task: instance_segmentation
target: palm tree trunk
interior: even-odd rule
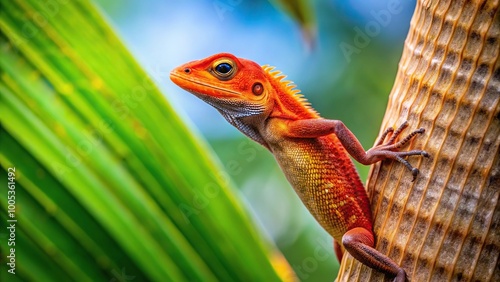
[[[412,130],[423,126],[427,132],[411,143],[410,148],[422,148],[432,155],[431,159],[410,158],[410,163],[420,169],[421,173],[413,183],[410,173],[401,164],[389,161],[373,166],[369,178],[367,188],[371,198],[375,224],[374,229],[377,236],[376,248],[391,257],[405,269],[410,281],[500,281],[500,207],[499,203],[500,181],[500,1],[421,1],[417,3],[394,86],[392,90],[382,128],[399,125],[403,120],[408,120]],[[384,275],[361,265],[350,256],[345,256],[337,281],[384,281]]]

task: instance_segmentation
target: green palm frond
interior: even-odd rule
[[[0,0],[0,168],[2,187],[7,187],[8,168],[15,168],[15,210],[9,209],[6,188],[0,189],[1,226],[7,223],[10,213],[16,221],[15,237],[16,275],[11,275],[5,268],[11,248],[5,239],[11,235],[5,227],[0,231],[2,281],[21,280],[52,281],[124,281],[128,280],[185,281],[271,281],[280,279],[270,261],[269,248],[265,247],[251,220],[236,197],[224,172],[211,158],[208,149],[191,134],[165,100],[153,82],[140,67],[92,5],[85,1]]]

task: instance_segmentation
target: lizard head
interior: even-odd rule
[[[246,59],[240,58],[228,53],[220,53],[201,60],[190,62],[180,66],[171,71],[170,77],[173,82],[185,90],[190,92],[214,107],[227,119],[234,124],[234,120],[249,117],[265,118],[272,116],[295,119],[297,115],[305,112],[314,117],[314,111],[294,87],[290,81],[283,81],[284,75],[268,66],[261,66],[254,62]]]
[[[220,53],[204,59],[187,63],[176,68],[170,73],[170,77],[173,82],[185,90],[190,92],[216,108],[224,115],[229,115],[234,118],[238,118],[266,113],[266,108],[268,96],[266,89],[270,88],[261,67],[257,64],[251,61],[235,57],[234,55],[226,53]]]

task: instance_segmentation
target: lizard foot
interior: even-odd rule
[[[417,135],[425,132],[425,128],[420,128],[411,132],[407,135],[401,140],[396,142],[396,140],[401,133],[408,127],[408,123],[409,122],[405,121],[395,130],[391,127],[385,130],[381,137],[379,139],[374,147],[368,150],[367,154],[378,159],[392,159],[397,161],[401,163],[406,166],[413,176],[413,182],[420,171],[416,168],[412,167],[411,165],[404,157],[410,156],[419,155],[426,157],[431,157],[426,151],[422,150],[398,151],[405,145]],[[389,139],[385,144],[384,141],[388,136]]]

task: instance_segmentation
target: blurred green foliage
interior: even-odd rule
[[[0,169],[2,185],[0,200],[1,217],[0,276],[2,281],[233,281],[277,281],[279,276],[271,264],[272,248],[265,244],[230,186],[230,179],[211,157],[210,150],[190,133],[164,99],[150,78],[137,64],[93,6],[88,1],[42,2],[35,0],[10,1],[2,0],[0,10]],[[14,198],[7,200],[7,191]]]

